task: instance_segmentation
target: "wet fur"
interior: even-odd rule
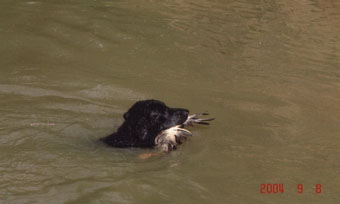
[[[102,141],[110,146],[123,148],[130,147],[155,147],[155,138],[163,132],[163,131],[176,126],[183,124],[187,120],[189,111],[187,109],[177,108],[170,108],[166,106],[163,102],[156,100],[145,100],[136,102],[124,115],[124,122],[118,129],[115,133],[101,139]]]

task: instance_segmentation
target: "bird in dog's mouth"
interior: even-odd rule
[[[186,126],[193,126],[194,124],[209,125],[209,121],[211,121],[215,119],[216,118],[200,118],[203,116],[210,115],[207,113],[198,113],[200,114],[195,114],[189,115],[187,119],[183,124],[177,125],[162,131],[155,139],[155,144],[156,148],[164,152],[169,152],[178,148],[176,147],[179,145],[190,136],[192,136],[192,133],[188,130],[183,128]]]

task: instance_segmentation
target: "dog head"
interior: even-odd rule
[[[154,144],[154,140],[157,135],[162,131],[169,128],[183,124],[187,120],[189,111],[187,109],[177,108],[170,108],[166,106],[163,102],[156,100],[145,100],[136,102],[124,115],[125,122],[127,126],[134,128],[133,132],[139,141]]]

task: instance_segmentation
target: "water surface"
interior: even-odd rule
[[[280,0],[276,1],[252,0],[230,1],[225,0],[121,1],[80,1],[45,1],[2,0],[0,14],[0,202],[5,203],[260,203],[338,203],[340,161],[340,25],[340,4],[335,1],[307,0]],[[135,101],[150,98],[160,99],[170,106],[188,108],[193,112],[209,111],[216,119],[210,127],[196,127],[191,129],[194,136],[178,150],[167,155],[144,160],[139,159],[138,155],[152,150],[106,148],[97,140],[113,132],[122,123],[122,115]],[[260,186],[268,183],[284,184],[285,193],[276,194],[260,194]],[[304,184],[304,192],[298,195],[297,184]],[[322,184],[322,194],[316,193],[316,184]]]

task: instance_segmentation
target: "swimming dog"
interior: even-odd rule
[[[204,119],[198,117],[208,113],[189,115],[189,110],[181,108],[171,108],[167,106],[162,102],[157,100],[144,100],[136,102],[123,116],[125,120],[115,133],[101,139],[102,141],[110,146],[123,148],[130,147],[137,147],[148,148],[155,147],[165,152],[168,152],[176,149],[187,137],[192,135],[190,131],[184,129],[184,126],[199,124],[208,125],[208,121],[214,120],[212,119],[214,118]]]

